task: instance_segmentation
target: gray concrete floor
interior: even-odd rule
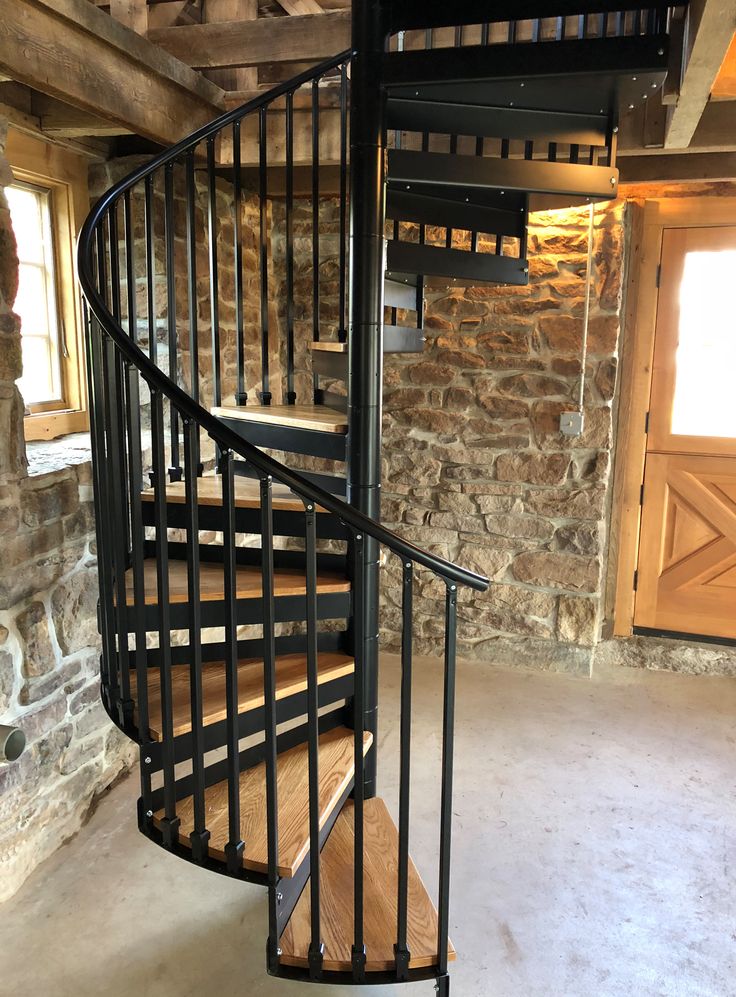
[[[736,762],[736,681],[621,670],[591,681],[562,675],[511,671],[466,664],[459,671],[452,931],[459,958],[453,968],[452,994],[466,997],[736,997]],[[0,994],[16,997],[186,997],[295,996],[316,994],[314,987],[270,979],[264,973],[265,903],[263,891],[198,869],[166,853],[139,835],[135,827],[135,776],[111,791],[83,831],[34,873],[19,894],[0,909]],[[416,668],[413,856],[428,885],[436,880],[440,671],[433,661],[418,661]],[[380,745],[382,792],[395,812],[398,675],[395,659],[386,657],[382,677],[383,724]],[[404,987],[407,997],[433,994],[431,982]],[[353,988],[325,988],[328,997],[348,997]],[[365,996],[389,993],[385,988],[367,987]]]

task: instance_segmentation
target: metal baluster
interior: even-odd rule
[[[184,443],[185,513],[186,517],[189,642],[190,695],[192,742],[193,828],[189,838],[194,861],[203,862],[207,857],[210,834],[206,827],[204,757],[205,749],[203,729],[202,646],[201,634],[202,624],[200,582],[199,529],[198,504],[199,445],[198,426],[191,419],[183,419]]]
[[[351,956],[353,980],[357,983],[365,982],[366,951],[364,937],[364,801],[365,797],[364,774],[364,757],[365,675],[364,660],[366,639],[362,612],[355,615],[356,630],[353,715],[354,739],[354,907],[354,935]],[[356,566],[354,587],[356,605],[361,606],[366,596],[363,583],[363,567],[366,555],[364,535],[356,534],[354,543]]]
[[[490,25],[486,23],[481,26],[481,45],[488,46],[490,39]],[[476,136],[476,146],[475,155],[480,158],[484,156],[485,141],[483,136]],[[476,231],[471,232],[471,252],[476,254],[478,247],[478,237],[479,233]]]
[[[636,36],[640,35],[642,32],[642,10],[639,9],[634,12],[633,29],[633,35]]]
[[[319,720],[317,596],[316,514],[314,504],[307,501],[305,518],[306,534],[307,667],[308,731],[310,868],[311,936],[308,958],[311,979],[319,979],[322,973],[324,946],[321,941],[320,912],[320,858],[319,841],[320,819],[319,796]]]
[[[463,27],[458,25],[455,29],[455,34],[454,43],[456,48],[462,47],[463,41]],[[450,146],[449,150],[451,156],[457,154],[458,136],[455,134],[450,136]],[[453,229],[449,228],[446,231],[446,248],[451,248],[453,240]]]
[[[168,376],[178,386],[178,345],[175,270],[174,163],[169,161],[165,167],[164,180],[165,184],[164,213],[167,300],[167,326],[169,367]],[[180,481],[182,476],[179,452],[179,417],[174,405],[169,405],[170,440],[170,460],[169,475],[171,481]]]
[[[618,12],[615,16],[615,37],[622,37],[625,33],[625,18],[626,16],[624,12]]]
[[[213,379],[213,404],[216,408],[222,404],[220,340],[218,253],[217,244],[217,208],[215,162],[215,139],[211,137],[207,141],[208,210],[208,235],[210,287],[211,331]]]
[[[566,31],[566,21],[565,17],[556,17],[555,40],[559,41],[564,40]]]
[[[295,311],[294,292],[294,236],[293,223],[294,201],[294,128],[293,91],[286,94],[286,117],[285,121],[286,133],[286,202],[285,206],[286,220],[286,309],[287,355],[287,404],[294,404],[296,400],[294,368]]]
[[[228,872],[233,875],[238,875],[242,867],[244,843],[241,837],[240,798],[239,725],[237,618],[237,579],[233,453],[228,450],[223,452],[220,462],[222,477],[223,537],[223,587],[225,612],[226,732],[228,787],[228,841],[225,847],[225,854]]]
[[[410,956],[408,945],[408,893],[411,747],[412,646],[413,600],[413,564],[407,560],[402,567],[402,603],[401,684],[399,816],[398,891],[396,960],[397,980],[404,981],[408,979]]]
[[[160,822],[163,844],[172,850],[178,843],[180,821],[176,812],[175,759],[174,744],[171,662],[171,622],[166,487],[167,483],[164,439],[165,433],[162,395],[158,389],[151,388],[151,401],[152,465],[153,471],[157,598],[159,625],[160,687],[162,734],[162,758],[164,801],[164,817]]]
[[[147,314],[149,345],[149,356],[153,364],[157,366],[157,337],[155,295],[155,261],[154,244],[155,236],[153,212],[153,177],[149,175],[145,179],[144,191],[145,219],[146,265]]]
[[[532,28],[531,39],[532,43],[536,43],[540,41],[541,25],[541,18],[537,18],[532,20]]]
[[[347,319],[346,315],[348,263],[347,258],[347,245],[348,235],[347,226],[348,204],[348,89],[348,65],[344,63],[341,69],[340,100],[341,137],[340,142],[340,215],[339,219],[340,231],[339,256],[339,315],[338,338],[340,342],[347,342]]]
[[[508,23],[508,29],[507,40],[509,44],[513,44],[516,42],[518,22],[514,20],[510,20]]]
[[[245,342],[243,288],[242,214],[241,142],[241,128],[239,119],[232,125],[233,159],[233,210],[234,232],[235,300],[237,351],[237,387],[235,398],[237,406],[247,404],[245,357]]]
[[[186,228],[187,250],[188,291],[190,374],[190,392],[194,401],[200,403],[199,366],[198,292],[197,283],[197,239],[195,206],[196,186],[194,155],[194,150],[190,150],[186,156]],[[200,428],[196,425],[194,430],[195,438],[197,474],[202,475]]]
[[[270,476],[260,479],[262,581],[263,621],[262,625],[264,666],[264,706],[267,832],[269,911],[268,958],[269,967],[272,972],[278,970],[280,950],[278,943],[278,902],[277,898],[279,837],[278,832],[276,681],[274,566],[272,492],[272,482]]]
[[[442,782],[441,803],[439,879],[438,902],[438,968],[440,976],[446,974],[448,965],[450,867],[452,808],[455,690],[457,619],[457,588],[455,584],[447,582],[446,608],[443,714]]]
[[[259,398],[262,405],[269,405],[272,397],[270,390],[269,373],[269,291],[267,230],[268,226],[268,192],[267,171],[268,167],[267,148],[267,109],[263,106],[259,112],[259,197],[260,289],[261,345],[261,390]]]
[[[581,13],[578,17],[578,38],[582,40],[585,38],[586,28],[586,15]]]
[[[501,143],[501,159],[508,159],[510,151],[510,139],[504,138]],[[500,256],[503,255],[503,235],[497,233],[495,244],[495,253]]]
[[[320,338],[320,235],[319,231],[320,215],[320,183],[319,174],[320,152],[320,134],[319,81],[315,79],[312,83],[312,242],[312,321],[313,342],[318,342]],[[319,378],[315,374],[313,378],[314,402],[319,403],[322,399],[322,394],[319,389]]]
[[[598,20],[598,36],[601,38],[605,38],[607,35],[607,29],[608,15],[605,13],[600,13]]]

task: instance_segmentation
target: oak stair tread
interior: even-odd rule
[[[221,601],[225,598],[223,564],[203,562],[200,566],[200,600],[204,602]],[[274,597],[301,596],[306,595],[306,575],[299,569],[276,568],[274,572]],[[236,575],[236,599],[258,599],[262,597],[262,576],[260,566],[256,565],[237,566]],[[188,588],[187,565],[185,561],[169,561],[169,600],[171,604],[188,602]],[[317,576],[317,594],[343,593],[350,591],[350,582],[338,573],[321,571]],[[144,560],[143,566],[144,580],[144,601],[146,605],[156,605],[158,601],[157,580],[157,563],[154,558]],[[125,576],[127,606],[135,605],[134,593],[133,570],[129,568]]]
[[[308,751],[305,743],[277,755],[278,845],[278,872],[281,877],[292,877],[309,853],[308,768]],[[266,770],[263,762],[240,773],[241,837],[245,844],[243,864],[247,870],[264,873],[268,871],[266,802]],[[354,772],[354,732],[343,727],[338,727],[320,736],[319,744],[320,804],[320,827],[324,826],[353,780]],[[209,855],[224,861],[224,850],[229,838],[228,827],[228,781],[224,780],[205,790],[205,825],[210,832]],[[179,840],[186,846],[194,827],[194,797],[188,797],[177,802],[177,815],[180,819]],[[373,736],[367,731],[364,736],[364,752],[369,751]],[[160,810],[153,816],[156,824],[164,817],[164,811]]]
[[[225,720],[227,715],[226,698],[226,675],[225,662],[204,663],[202,670],[203,725],[213,724]],[[275,660],[276,680],[276,699],[280,700],[307,691],[307,657],[305,652],[277,656]],[[263,678],[263,662],[260,658],[244,659],[238,663],[238,713],[243,714],[264,706]],[[173,732],[175,737],[191,731],[191,704],[190,667],[185,664],[171,668]],[[322,685],[354,673],[354,659],[341,652],[319,652],[318,657],[318,684]],[[153,741],[162,741],[162,720],[160,674],[156,668],[148,671],[149,735]],[[131,684],[134,697],[137,686],[136,674],[131,674]]]
[[[220,406],[212,409],[212,414],[221,418],[264,424],[346,435],[348,428],[348,421],[346,413],[325,405],[272,405],[264,406],[248,405],[246,406]]]
[[[254,479],[236,476],[234,480],[235,488],[235,508],[257,509],[261,506],[260,491],[260,483]],[[209,475],[197,479],[197,491],[198,505],[222,507],[222,477]],[[272,497],[272,507],[274,511],[304,512],[305,508],[302,500],[292,491],[287,486],[274,482],[271,489]],[[167,482],[166,489],[167,502],[173,504],[185,504],[186,498],[185,482]],[[152,487],[141,492],[142,501],[155,502],[155,492]],[[322,513],[328,512],[323,507],[316,507],[316,511]]]
[[[366,972],[384,972],[394,970],[398,898],[398,832],[384,801],[374,797],[364,802],[364,891]],[[325,971],[350,971],[353,939],[354,871],[354,803],[348,802],[339,815],[321,854],[321,923]],[[410,857],[409,862],[408,947],[411,954],[410,969],[429,968],[437,965],[438,917],[436,909]],[[280,939],[281,964],[308,969],[308,953],[311,936],[311,912],[310,889],[306,886]],[[455,959],[455,953],[451,944],[448,948],[448,958]]]
[[[312,351],[323,352],[331,352],[345,354],[348,352],[348,344],[343,342],[327,341],[311,341],[308,348]]]

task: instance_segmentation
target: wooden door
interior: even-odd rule
[[[652,376],[634,621],[636,628],[736,639],[736,316],[732,304],[736,279],[736,227],[715,228],[665,229],[663,236],[660,285]]]

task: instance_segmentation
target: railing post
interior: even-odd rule
[[[351,84],[351,268],[350,281],[351,333],[349,341],[350,397],[350,428],[348,448],[348,493],[350,504],[375,520],[380,520],[380,490],[382,353],[384,285],[385,158],[386,137],[384,99],[379,83],[378,61],[385,48],[387,29],[384,19],[385,3],[368,0],[352,8],[352,40],[355,53]],[[355,631],[363,644],[353,650],[362,658],[366,681],[363,726],[374,734],[374,744],[365,763],[365,795],[372,798],[376,791],[378,628],[378,545],[374,539],[365,537],[365,555],[361,562],[363,601],[354,608],[361,619],[356,621]]]

